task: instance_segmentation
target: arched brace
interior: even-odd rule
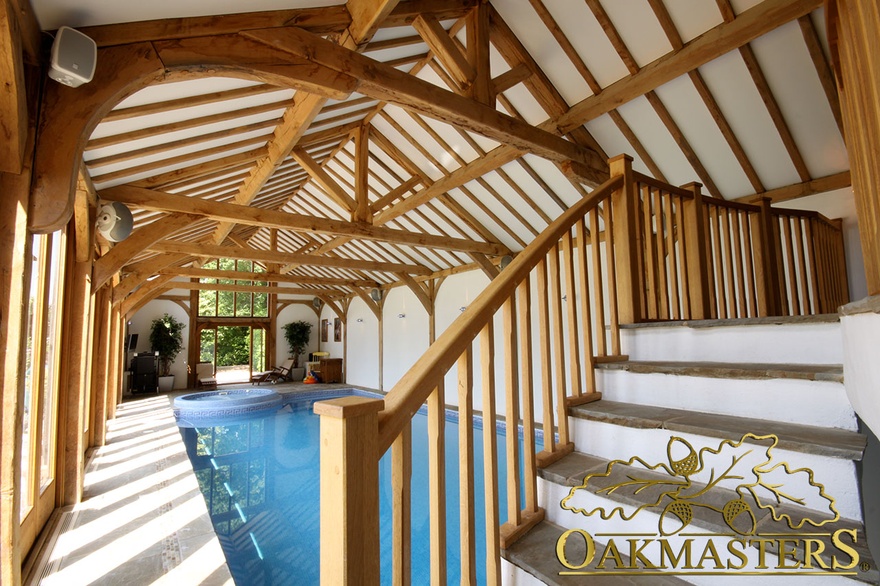
[[[165,68],[151,44],[140,43],[131,45],[105,48],[99,51],[98,64],[93,81],[76,89],[57,83],[47,83],[43,92],[41,115],[38,126],[36,152],[28,219],[30,230],[37,233],[50,233],[66,225],[73,213],[76,182],[84,147],[93,130],[104,116],[123,99],[164,76]]]
[[[342,99],[357,87],[356,79],[236,35],[157,42],[116,46],[99,49],[95,79],[79,88],[72,88],[56,83],[47,84],[43,94],[37,141],[29,214],[29,229],[37,233],[50,233],[65,226],[73,214],[76,182],[84,147],[96,126],[116,104],[141,89],[160,80],[221,76],[251,79]]]
[[[354,291],[364,302],[380,322],[382,318],[382,308],[381,306],[382,300],[378,303],[373,300],[365,290],[355,286]]]
[[[321,295],[316,296],[323,301],[342,321],[343,324],[346,323],[346,312],[338,305],[333,301],[325,296]],[[315,309],[320,318],[321,309]]]
[[[433,315],[434,309],[433,297],[430,291],[426,289],[423,285],[414,279],[411,275],[403,273],[396,273],[403,283],[407,285],[416,296],[425,309],[428,315]]]

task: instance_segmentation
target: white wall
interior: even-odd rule
[[[380,388],[379,373],[379,322],[377,317],[360,298],[354,298],[349,307],[345,335],[347,339],[346,382],[350,384],[377,390]]]
[[[331,358],[344,358],[345,347],[344,343],[346,326],[345,324],[341,324],[342,339],[338,342],[334,341],[334,326],[335,320],[338,316],[332,309],[325,305],[322,309],[321,316],[321,320],[328,320],[328,333],[327,342],[320,342],[320,350],[329,352]],[[318,335],[316,339],[320,340],[320,329],[317,329]]]
[[[187,366],[189,331],[189,318],[187,312],[175,302],[163,300],[155,300],[148,303],[133,316],[128,322],[128,334],[138,334],[137,352],[147,352],[151,350],[149,341],[151,324],[154,319],[162,317],[166,312],[185,324],[183,331],[183,347],[180,353],[172,364],[171,373],[175,376],[174,389],[185,389],[187,381]],[[131,354],[126,357],[127,361]]]
[[[276,353],[273,361],[270,356],[269,368],[281,365],[284,361],[290,357],[289,347],[284,336],[283,325],[296,321],[305,321],[311,323],[312,327],[309,342],[303,355],[299,356],[299,364],[303,366],[310,352],[318,351],[320,336],[319,321],[315,312],[310,306],[298,303],[287,306],[279,312],[276,323]]]
[[[398,287],[386,292],[386,296],[383,308],[384,346],[383,390],[389,391],[415,362],[428,349],[429,333],[428,314],[416,297],[408,287]],[[398,318],[401,313],[404,318]],[[353,338],[349,343],[354,343]]]

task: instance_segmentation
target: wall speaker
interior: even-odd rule
[[[133,217],[130,211],[126,205],[120,202],[113,202],[101,206],[98,211],[96,226],[99,233],[110,242],[120,242],[126,238],[131,234],[133,227]]]
[[[66,26],[62,26],[57,31],[51,51],[49,76],[60,83],[72,87],[77,87],[92,80],[95,70],[97,55],[96,43],[87,35]]]

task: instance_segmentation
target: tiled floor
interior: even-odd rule
[[[43,572],[41,584],[52,585],[120,584],[134,586],[150,584],[209,585],[232,584],[225,558],[215,534],[170,408],[171,396],[161,395],[127,402],[119,407],[116,419],[108,422],[107,444],[96,451],[86,469],[83,501],[61,520],[62,529]]]

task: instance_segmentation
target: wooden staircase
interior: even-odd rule
[[[738,441],[747,434],[779,438],[773,447],[773,458],[786,461],[794,468],[809,468],[833,501],[839,520],[829,510],[829,501],[814,490],[802,505],[787,501],[770,509],[758,507],[749,499],[755,527],[744,539],[770,535],[810,534],[788,543],[786,562],[779,562],[779,541],[767,541],[765,554],[769,571],[783,563],[787,569],[805,561],[805,539],[821,540],[809,547],[833,572],[833,554],[846,561],[851,557],[838,552],[830,537],[836,530],[854,531],[859,562],[845,577],[876,584],[880,577],[866,544],[856,466],[865,448],[865,437],[856,431],[856,420],[843,391],[842,368],[837,364],[809,364],[818,357],[835,362],[841,354],[835,316],[811,318],[658,324],[627,328],[624,344],[629,360],[598,365],[597,384],[603,391],[603,400],[570,408],[569,423],[575,451],[539,471],[539,489],[546,520],[502,553],[517,584],[538,580],[550,584],[575,584],[577,577],[560,574],[569,570],[554,558],[558,539],[569,529],[584,529],[593,535],[657,530],[665,508],[673,499],[654,489],[632,484],[633,477],[663,486],[671,479],[667,472],[624,463],[635,455],[652,464],[670,462],[670,438],[683,438],[699,452],[701,447],[717,447],[722,439]],[[724,505],[741,499],[736,480],[714,486],[698,499],[709,506],[688,506],[693,518],[679,530],[728,536],[733,533],[723,518]],[[630,521],[572,512],[561,505],[572,492],[584,491],[584,478],[590,478],[590,505],[608,511],[616,507],[641,510]],[[699,359],[710,358],[731,339],[743,346],[725,349],[730,362],[688,361],[695,354]],[[677,576],[663,575],[662,579],[711,584],[711,576],[683,573]],[[769,442],[748,439],[740,451],[761,451]],[[754,357],[754,347],[762,347],[763,364],[736,360],[738,355]],[[713,478],[704,474],[693,484],[692,493],[701,493]],[[807,518],[821,526],[807,523],[793,531],[782,515],[798,520]],[[743,549],[754,561],[761,554],[757,546]],[[601,579],[623,581],[632,579],[606,572]],[[799,348],[795,355],[785,340],[796,340]],[[665,354],[677,356],[678,360],[653,360]],[[714,559],[706,559],[704,569],[714,570]],[[583,560],[583,553],[571,550],[572,559]],[[661,577],[655,574],[643,578],[657,584]],[[597,536],[597,551],[608,545]],[[630,567],[629,559],[622,550],[624,566]],[[670,347],[656,347],[659,337]],[[813,576],[824,584],[830,578]],[[639,572],[649,572],[641,561]],[[601,491],[619,484],[620,489]],[[818,559],[811,564],[821,570]],[[638,519],[638,529],[630,529]]]
[[[378,582],[378,461],[391,449],[394,560],[392,583],[410,582],[412,416],[427,403],[431,582],[446,583],[447,493],[445,406],[454,404],[464,422],[477,412],[484,421],[502,421],[509,431],[522,426],[522,448],[512,432],[497,450],[494,425],[483,425],[483,490],[476,487],[474,430],[461,425],[457,440],[461,577],[473,584],[476,566],[484,564],[487,584],[499,584],[520,570],[501,559],[516,560],[520,548],[547,531],[547,522],[565,524],[560,505],[570,487],[546,477],[559,467],[583,474],[584,457],[600,458],[593,464],[610,466],[638,455],[680,474],[684,460],[694,465],[683,479],[691,490],[701,482],[715,484],[702,457],[714,445],[718,454],[747,433],[780,433],[774,449],[800,468],[816,468],[852,523],[860,520],[854,465],[864,445],[842,392],[839,365],[843,359],[836,318],[820,317],[848,301],[840,225],[814,213],[735,203],[703,196],[699,183],[677,188],[632,171],[630,158],[622,154],[609,161],[610,179],[571,206],[507,265],[381,401],[352,397],[315,405],[321,416],[322,583]],[[693,452],[674,462],[668,453],[672,436]],[[737,519],[750,518],[740,502],[713,513]],[[694,503],[675,503],[674,511],[690,525]],[[658,529],[657,519],[645,512],[641,532]],[[475,498],[485,502],[485,518],[473,517]],[[485,543],[475,544],[476,523],[486,527]],[[540,554],[553,560],[556,548],[544,545]],[[506,462],[506,479],[499,480],[499,461]],[[543,449],[536,454],[536,437],[543,433]],[[773,492],[773,481],[752,484]],[[727,489],[746,490],[726,477]],[[807,503],[821,511],[821,495]],[[769,477],[772,471],[757,467],[755,474]]]

